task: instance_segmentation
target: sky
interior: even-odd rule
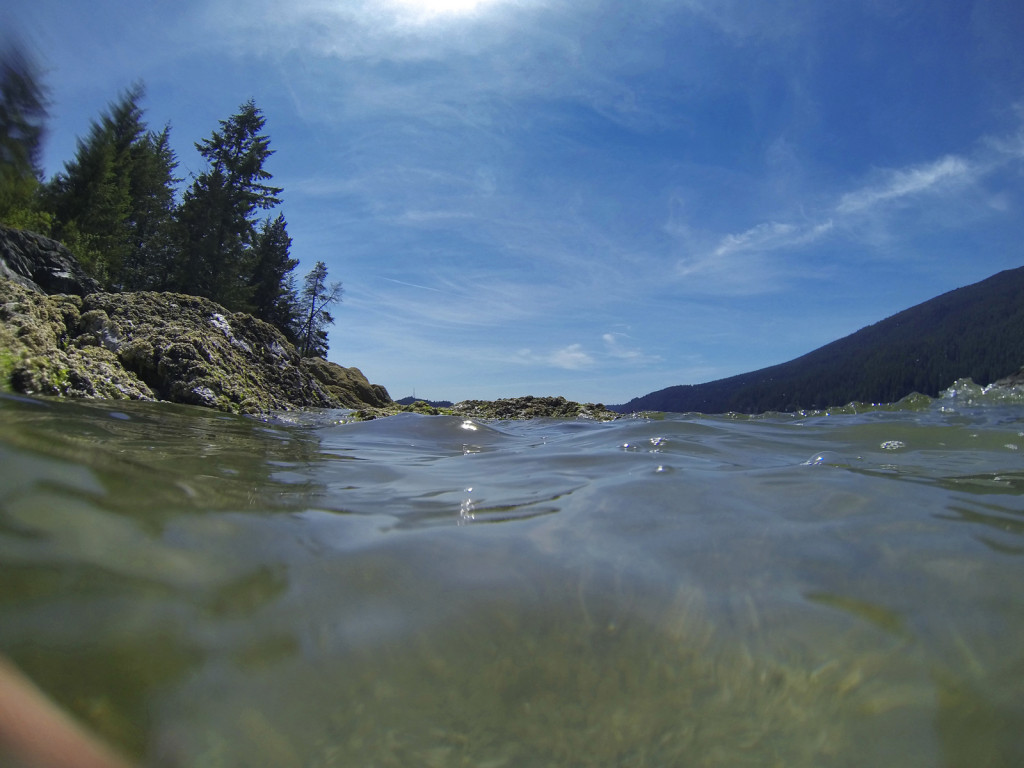
[[[182,178],[204,170],[195,146],[251,98],[263,112],[273,154],[266,166],[279,187],[300,278],[320,259],[345,290],[329,335],[329,360],[357,368],[396,398],[489,399],[530,394],[616,404],[671,385],[701,383],[785,362],[932,297],[1024,263],[1024,5],[1017,0],[263,0],[6,0],[0,24],[26,40],[43,65],[52,103],[44,159],[47,176],[60,171],[93,121],[135,81],[146,86],[145,119],[154,130],[169,124]]]

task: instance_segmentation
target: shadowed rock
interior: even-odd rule
[[[27,288],[49,294],[58,293],[84,295],[98,291],[100,287],[95,280],[87,276],[74,256],[60,243],[32,232],[14,229],[0,225],[0,276],[11,280]]]

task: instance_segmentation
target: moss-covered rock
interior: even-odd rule
[[[361,408],[367,406],[384,407],[391,403],[391,399],[385,388],[370,383],[358,368],[350,367],[346,368],[320,358],[303,358],[301,366],[314,377],[328,393],[348,408]]]
[[[0,279],[0,383],[23,393],[77,397],[155,399],[206,406],[237,413],[259,413],[303,407],[382,407],[391,402],[385,389],[369,383],[360,371],[319,360],[304,360],[276,328],[247,314],[231,313],[214,302],[198,297],[168,293],[92,293],[85,296],[43,295],[6,279]]]
[[[570,401],[563,397],[543,397],[525,396],[516,398],[501,399],[492,401],[470,400],[460,402],[451,407],[437,407],[420,400],[410,404],[389,403],[385,406],[360,409],[357,414],[364,419],[372,419],[402,413],[417,413],[425,415],[451,415],[469,418],[503,420],[521,420],[534,418],[579,419],[606,421],[622,418],[622,414],[607,410],[603,404],[581,403]]]
[[[570,401],[563,397],[543,397],[526,396],[515,398],[501,399],[493,401],[469,400],[458,403],[452,408],[456,414],[479,418],[508,419],[521,419],[538,418],[611,420],[619,417],[620,415],[607,410],[603,404],[581,403]]]

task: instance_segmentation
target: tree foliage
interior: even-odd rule
[[[176,206],[176,184],[181,180],[174,175],[177,164],[176,156],[170,145],[170,126],[166,125],[159,133],[147,131],[133,147],[133,164],[130,182],[132,204],[129,225],[130,243],[122,266],[120,287],[125,290],[160,289],[168,284],[172,269],[175,249],[174,217]]]
[[[342,287],[340,282],[327,284],[327,267],[323,261],[318,261],[315,266],[305,277],[305,284],[300,296],[299,305],[299,324],[296,335],[298,348],[302,356],[307,357],[316,356],[325,357],[328,350],[327,326],[333,324],[334,320],[328,310],[330,306],[341,301]]]
[[[48,229],[48,220],[40,215],[36,203],[36,193],[42,178],[41,157],[48,107],[48,101],[37,63],[19,42],[11,41],[0,47],[0,220],[7,225]]]
[[[269,138],[261,133],[266,120],[251,99],[242,106],[238,113],[220,123],[221,129],[194,146],[208,163],[207,169],[196,176],[184,196],[178,214],[182,240],[176,282],[180,290],[210,298],[236,310],[251,310],[253,270],[258,233],[256,226],[258,213],[278,205],[281,188],[266,184],[272,176],[263,166],[273,152],[269,147]]]
[[[169,144],[169,127],[158,134],[149,131],[144,121],[140,101],[145,93],[143,87],[137,83],[92,124],[86,137],[79,140],[75,156],[48,184],[44,194],[45,201],[54,218],[53,233],[67,244],[91,274],[110,289],[143,287],[148,281],[144,265],[153,252],[166,250],[173,204],[176,160]]]
[[[253,269],[250,280],[252,292],[252,314],[292,334],[299,318],[296,292],[292,273],[299,262],[289,256],[291,243],[283,213],[274,218],[264,220],[253,245]]]
[[[283,214],[265,215],[282,202],[265,165],[272,152],[263,114],[251,99],[195,147],[206,164],[180,196],[169,125],[157,132],[148,129],[141,104],[145,89],[139,83],[126,91],[102,113],[78,142],[74,157],[45,184],[39,162],[47,106],[34,63],[16,46],[0,56],[0,222],[45,233],[63,241],[79,259],[86,271],[108,290],[171,290],[205,296],[235,311],[247,311],[281,329],[294,342],[302,336],[304,354],[326,354],[326,326],[333,322],[327,308],[340,299],[341,284],[326,285],[326,267],[319,262],[299,299],[293,273],[299,262],[289,255],[292,243]]]

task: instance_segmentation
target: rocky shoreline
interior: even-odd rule
[[[207,299],[182,294],[149,292],[102,293],[62,245],[33,233],[0,227],[0,389],[26,394],[78,398],[156,400],[209,407],[227,412],[252,415],[304,408],[351,408],[358,418],[368,419],[408,412],[494,419],[554,418],[607,420],[620,417],[599,404],[578,404],[560,397],[526,397],[492,401],[469,400],[448,408],[436,408],[420,401],[411,405],[394,404],[385,387],[370,383],[358,368],[341,366],[319,358],[302,358],[278,329],[249,315],[231,312]]]
[[[449,415],[470,418],[494,420],[522,420],[534,418],[575,419],[606,421],[622,418],[622,414],[608,410],[603,404],[583,403],[568,400],[563,397],[546,397],[525,396],[491,401],[475,400],[462,401],[449,407],[437,407],[423,401],[406,404],[392,403],[382,408],[366,408],[357,410],[361,418],[368,419],[403,413],[415,413],[431,415]]]
[[[169,293],[91,293],[84,296],[38,293],[0,278],[0,380],[12,390],[26,394],[111,399],[158,400],[209,407],[231,413],[254,414],[301,408],[358,408],[387,406],[392,401],[384,387],[371,384],[357,368],[347,368],[316,358],[302,358],[277,329],[249,315],[230,312],[205,298]]]

